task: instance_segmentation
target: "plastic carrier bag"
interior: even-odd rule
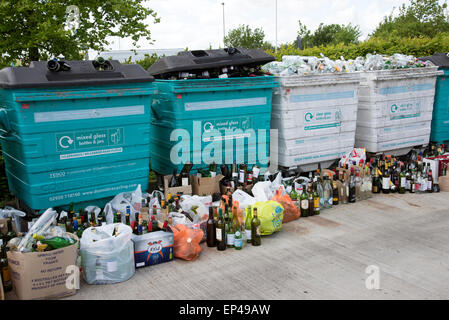
[[[127,225],[120,223],[110,224],[99,227],[91,227],[86,229],[83,233],[80,242],[80,251],[83,273],[84,278],[88,284],[108,284],[122,282],[127,280],[133,276],[135,272],[134,251],[134,246],[131,239],[132,233],[132,229]],[[118,236],[112,236],[114,229],[118,225]]]
[[[119,212],[124,213],[126,212],[126,207],[129,206],[131,210],[130,221],[135,221],[135,213],[141,209],[142,193],[141,189],[141,185],[139,184],[134,192],[126,192],[117,194],[111,201],[106,204],[104,210],[106,217],[106,222],[110,225],[113,221],[113,213]]]
[[[269,235],[273,233],[282,229],[282,224],[284,213],[284,209],[281,204],[275,201],[269,201],[263,202],[256,202],[253,208],[256,207],[257,209],[258,216],[261,222],[260,231],[261,229],[261,235]]]
[[[301,213],[298,207],[294,204],[289,195],[286,194],[282,195],[282,191],[280,187],[276,193],[272,199],[272,200],[277,202],[281,204],[284,209],[284,214],[282,222],[285,223],[298,219],[300,217]]]
[[[238,201],[240,209],[244,209],[248,206],[250,205],[252,206],[256,201],[256,199],[244,191],[239,189],[237,189],[232,195],[233,200],[234,200]]]
[[[273,197],[274,193],[272,190],[272,182],[270,181],[265,181],[261,182],[257,182],[253,187],[251,191],[253,194],[256,201],[261,202],[267,201],[271,199]]]
[[[194,260],[198,257],[202,250],[200,243],[203,237],[203,231],[199,229],[192,229],[185,225],[179,224],[175,226],[171,226],[174,236],[174,257],[190,261]]]

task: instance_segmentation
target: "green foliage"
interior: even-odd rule
[[[375,30],[372,35],[373,37],[394,38],[405,37],[409,38],[420,37],[433,37],[435,34],[443,32],[449,32],[449,17],[445,11],[447,8],[447,3],[441,4],[440,5],[439,0],[411,0],[409,7],[404,4],[399,8],[399,13],[396,17],[393,12],[388,16],[384,17]]]
[[[339,43],[349,44],[358,42],[358,38],[361,36],[361,32],[359,26],[355,26],[350,23],[346,25],[341,25],[335,24],[325,25],[322,22],[314,33],[307,29],[307,27],[298,20],[299,26],[298,36],[302,38],[302,41],[304,48],[327,45],[335,45]]]
[[[146,70],[154,63],[161,58],[165,56],[166,55],[160,56],[156,55],[158,54],[153,53],[152,55],[146,54],[144,59],[136,61],[136,64],[139,64]],[[127,63],[132,63],[130,62],[129,62]]]
[[[102,52],[109,43],[106,38],[111,36],[126,37],[131,36],[134,46],[142,36],[151,44],[151,34],[148,25],[143,22],[147,17],[153,17],[155,23],[159,22],[156,12],[143,6],[144,0],[92,0],[88,1],[76,0],[16,0],[12,1],[0,0],[0,52],[4,53],[0,57],[0,66],[5,66],[19,59],[25,64],[35,60],[40,60],[62,55],[67,59],[81,60],[85,57],[88,49]],[[66,10],[69,5],[76,5],[79,9],[79,27],[74,34],[66,28],[67,17]]]
[[[247,25],[240,25],[239,27],[228,32],[228,34],[224,40],[225,47],[239,47],[251,49],[260,48],[267,46],[267,42],[264,42],[265,35],[263,29],[257,28],[253,30]]]
[[[294,43],[292,44],[281,45],[277,52],[267,50],[268,53],[276,57],[276,60],[281,60],[283,55],[319,56],[321,52],[326,56],[332,59],[339,59],[341,55],[346,59],[354,59],[358,56],[365,56],[369,53],[375,53],[390,55],[395,53],[399,53],[411,55],[418,57],[432,55],[437,52],[449,52],[449,33],[441,33],[432,38],[425,37],[417,38],[387,39],[382,39],[373,37],[366,41],[356,44],[350,44],[346,45],[342,43],[335,45],[331,45],[308,48],[302,50],[298,49]]]

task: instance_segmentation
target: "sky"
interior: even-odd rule
[[[149,0],[144,5],[156,11],[161,19],[160,23],[154,25],[152,17],[147,19],[152,34],[153,44],[149,44],[145,39],[138,42],[140,49],[190,48],[188,50],[203,49],[208,49],[211,44],[213,48],[223,47],[223,3],[224,1],[225,24],[226,32],[243,24],[247,24],[252,28],[263,28],[265,35],[265,39],[274,45],[276,41],[276,0]],[[359,25],[362,32],[360,40],[364,40],[375,28],[385,15],[390,14],[394,7],[398,7],[403,3],[409,3],[409,0],[281,0],[277,0],[277,41],[278,45],[288,42],[292,42],[297,37],[298,25],[298,19],[310,30],[314,31],[322,21],[325,24],[345,24],[350,23]],[[111,44],[110,49],[115,50],[119,49],[124,50],[134,49],[131,39],[110,38]]]

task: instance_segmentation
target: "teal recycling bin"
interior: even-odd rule
[[[275,60],[272,56],[259,49],[225,48],[226,49],[184,51],[175,56],[161,58],[149,68],[148,72],[156,78],[154,84],[158,92],[154,99],[152,106],[151,133],[151,168],[162,174],[171,174],[175,168],[179,171],[185,163],[193,163],[192,172],[208,167],[209,163],[224,164],[247,164],[249,168],[256,164],[263,170],[268,166],[272,91],[278,85],[272,76],[259,76],[256,71],[260,65]]]
[[[435,65],[440,67],[439,68],[444,74],[440,75],[437,77],[434,101],[434,105],[432,119],[430,141],[438,143],[447,142],[449,141],[449,58],[448,53],[437,53],[432,56],[419,58],[424,61],[429,60]]]
[[[179,171],[187,161],[193,163],[192,172],[207,167],[209,163],[214,162],[218,164],[246,163],[251,167],[256,164],[263,169],[268,166],[272,92],[272,88],[276,86],[273,76],[250,77],[221,79],[157,80],[154,83],[158,93],[155,97],[152,107],[151,132],[151,168],[160,174],[171,174],[175,168]]]
[[[71,203],[101,205],[108,199],[119,193],[134,190],[139,183],[143,190],[147,190],[149,173],[150,105],[154,92],[153,79],[140,65],[122,65],[117,61],[103,61],[101,66],[97,61],[76,61],[58,62],[53,60],[48,62],[32,62],[29,67],[10,67],[0,70],[0,137],[10,191],[32,210],[41,210],[51,207],[64,206]]]
[[[431,130],[431,135],[430,140],[438,143],[445,142],[449,141],[449,68],[442,68],[443,73],[445,74],[437,77],[435,97]]]

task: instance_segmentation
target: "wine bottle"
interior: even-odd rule
[[[261,244],[261,232],[260,230],[261,222],[259,218],[258,219],[257,208],[254,208],[253,211],[253,218],[251,222],[251,233],[252,245],[255,246],[260,246]]]

